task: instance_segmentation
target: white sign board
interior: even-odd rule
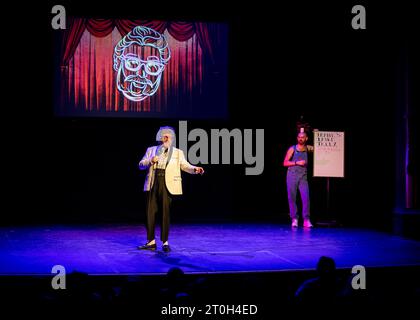
[[[313,174],[316,177],[344,177],[344,132],[314,131],[314,159],[313,163],[314,167]]]

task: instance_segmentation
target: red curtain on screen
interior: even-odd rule
[[[200,94],[203,77],[203,58],[211,64],[215,64],[214,47],[218,45],[218,30],[214,25],[205,23],[171,22],[143,20],[98,19],[68,18],[69,26],[64,34],[61,52],[61,78],[62,106],[71,106],[80,111],[109,111],[158,112],[167,111],[177,98],[176,105],[192,105],[186,101],[179,101],[179,99],[193,99],[194,95]],[[125,99],[116,88],[112,57],[114,47],[122,37],[138,25],[146,26],[166,35],[170,43],[171,57],[162,77],[160,87],[155,95],[139,102],[135,102]]]
[[[66,66],[74,53],[79,43],[81,37],[86,28],[94,37],[104,37],[111,33],[115,26],[123,36],[130,31],[136,26],[142,25],[153,29],[161,33],[167,29],[171,36],[180,41],[186,41],[196,33],[200,46],[203,50],[205,55],[208,55],[211,60],[213,60],[212,39],[211,30],[206,23],[172,22],[141,20],[100,19],[68,18],[69,24],[64,37],[63,42],[62,65]]]

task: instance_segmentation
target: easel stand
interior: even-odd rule
[[[326,177],[326,214],[327,218],[326,220],[317,222],[316,225],[322,227],[338,227],[342,226],[335,218],[331,211],[330,206],[330,177]]]

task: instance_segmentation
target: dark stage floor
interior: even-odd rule
[[[288,225],[272,224],[173,224],[170,237],[172,252],[167,254],[162,252],[159,244],[159,249],[154,252],[136,250],[136,246],[145,242],[145,228],[141,225],[101,225],[17,227],[0,228],[0,274],[5,275],[31,274],[40,275],[51,274],[51,270],[54,265],[63,265],[68,273],[75,270],[93,274],[164,274],[172,267],[180,267],[187,273],[255,272],[314,269],[319,257],[325,255],[334,258],[338,268],[349,268],[355,265],[362,265],[366,267],[411,266],[420,266],[420,242],[402,238],[375,231],[343,228],[317,228],[310,230],[298,229],[293,231]]]

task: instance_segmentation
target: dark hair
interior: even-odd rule
[[[332,258],[324,256],[321,256],[317,264],[317,271],[319,275],[330,275],[334,273],[336,269],[335,261]]]

